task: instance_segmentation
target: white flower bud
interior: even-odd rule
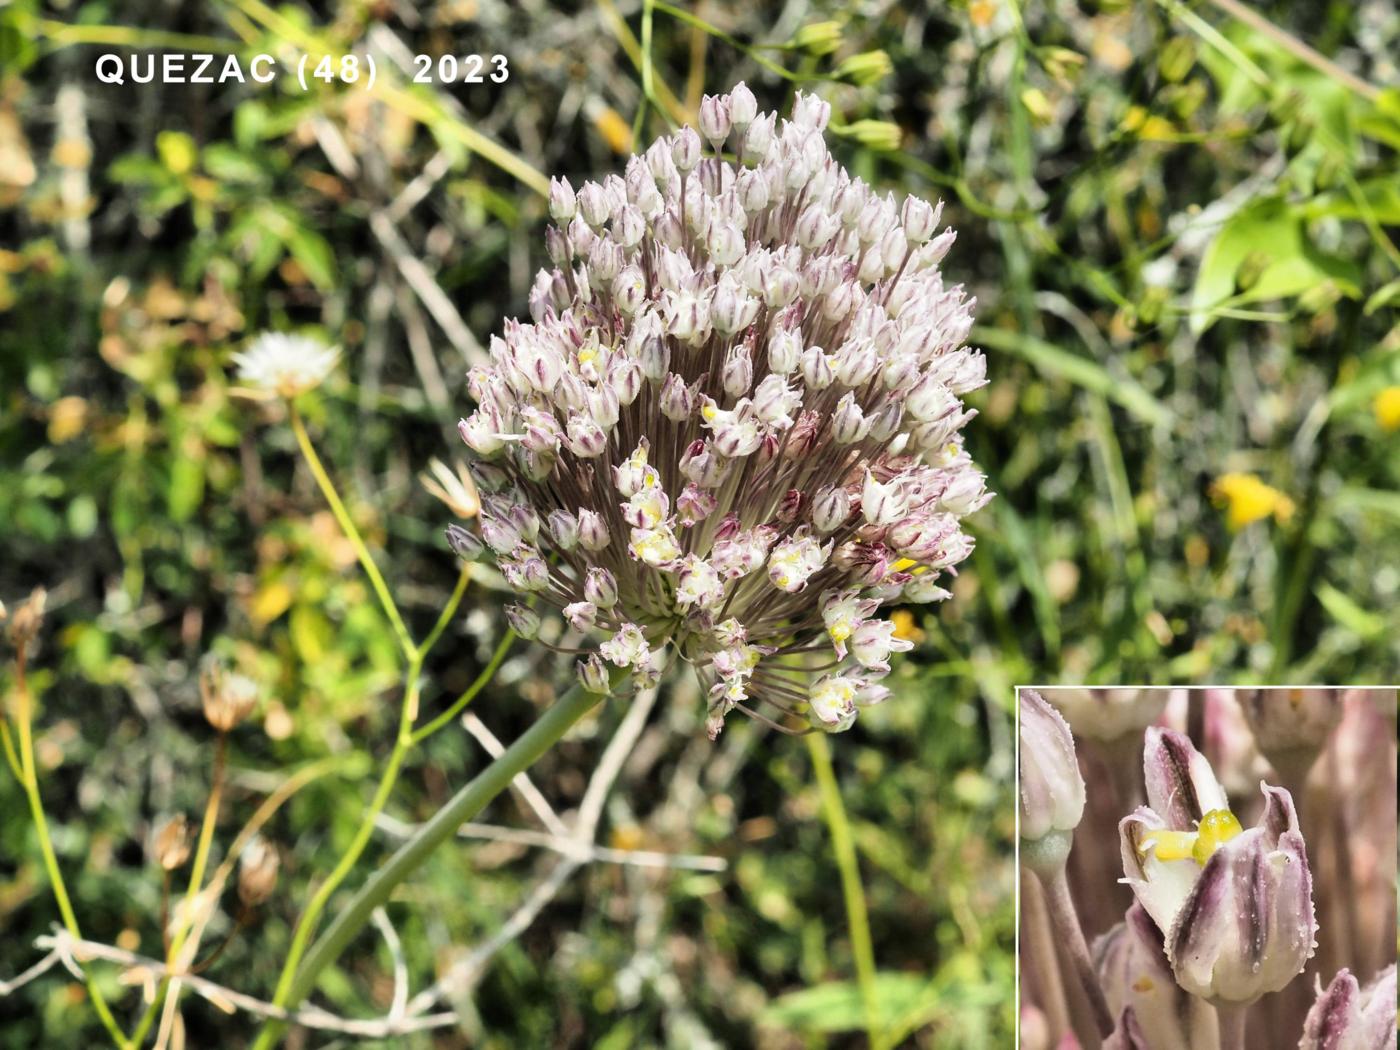
[[[865,418],[853,392],[849,392],[840,399],[832,416],[831,427],[833,440],[839,445],[849,445],[863,440],[870,427],[869,421]]]
[[[595,653],[577,663],[577,676],[580,683],[587,692],[595,694],[606,695],[611,692],[610,673],[600,657]]]
[[[690,126],[684,126],[671,138],[671,157],[676,170],[683,175],[688,175],[698,165],[701,155],[701,141],[699,135]]]
[[[727,352],[721,372],[721,384],[726,394],[733,398],[741,398],[749,392],[753,378],[753,370],[750,352],[745,345],[735,345]]]
[[[768,362],[770,370],[781,375],[787,375],[796,371],[802,358],[803,349],[800,329],[779,329],[773,331],[768,343]]]
[[[562,178],[551,178],[549,192],[549,208],[551,216],[556,223],[565,224],[574,217],[576,210],[576,197],[573,189],[567,180]]]
[[[744,82],[739,82],[732,90],[729,96],[729,117],[734,130],[742,136],[754,121],[757,115],[757,102],[752,92]]]
[[[541,624],[540,616],[533,609],[517,604],[512,604],[505,607],[505,615],[510,628],[518,635],[527,640],[534,640],[538,635]]]
[[[744,150],[745,158],[759,164],[763,163],[768,159],[774,138],[776,115],[770,113],[757,117],[749,127],[744,139]]]
[[[727,138],[731,129],[730,96],[718,96],[704,95],[699,110],[700,132],[711,142],[717,151]]]
[[[851,498],[845,487],[825,487],[817,495],[812,504],[812,518],[814,526],[822,533],[834,532],[850,518],[851,510]]]
[[[603,187],[593,182],[586,182],[579,191],[577,197],[579,214],[593,231],[599,231],[612,216],[609,198]]]
[[[597,567],[591,567],[586,571],[584,583],[584,595],[586,600],[603,609],[612,609],[618,600],[618,590],[615,577],[608,569]]]
[[[593,511],[585,509],[581,509],[578,514],[579,526],[579,543],[586,549],[594,552],[601,551],[609,545],[610,535],[606,525],[599,514]]]
[[[804,381],[809,389],[817,391],[827,388],[834,382],[835,376],[827,356],[820,348],[813,346],[802,353],[801,366]]]

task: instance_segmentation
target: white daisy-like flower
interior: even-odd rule
[[[256,337],[246,349],[232,358],[242,382],[284,398],[291,398],[321,385],[333,370],[340,356],[340,350],[309,336],[272,332],[265,332]]]

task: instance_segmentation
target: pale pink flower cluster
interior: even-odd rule
[[[849,728],[859,708],[885,699],[890,654],[910,648],[877,613],[884,604],[933,602],[949,597],[939,580],[972,550],[959,522],[991,497],[958,436],[972,414],[959,398],[985,383],[985,359],[965,346],[973,305],[960,286],[947,286],[938,267],[955,234],[938,228],[941,206],[878,195],[832,160],[823,139],[830,105],[799,93],[791,119],[758,113],[754,95],[741,83],[729,95],[705,99],[697,131],[687,126],[629,160],[624,174],[574,187],[554,179],[546,243],[552,266],[539,272],[530,297],[531,324],[512,320],[491,344],[491,365],[471,370],[467,387],[478,408],[459,425],[482,491],[481,534],[511,586],[560,611],[573,627],[605,638],[579,668],[585,684],[603,690],[611,663],[644,681],[656,679],[674,655],[693,665],[706,689],[711,736],[734,708],[759,718],[759,704],[830,731]],[[538,613],[516,607],[511,621],[527,632],[538,630]]]

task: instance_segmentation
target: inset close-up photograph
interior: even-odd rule
[[[1394,970],[1394,709],[1400,630],[1400,13],[1396,0],[782,0],[214,0],[0,0],[0,1050],[323,1050],[990,1050],[1097,1046],[1373,1050]]]
[[[1020,1047],[1030,1050],[1077,1047],[1123,1050],[1328,1050],[1394,1047],[1396,1038],[1396,689],[1047,687],[1018,689]]]

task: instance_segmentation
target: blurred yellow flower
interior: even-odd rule
[[[1400,385],[1393,385],[1382,389],[1375,399],[1373,407],[1377,421],[1383,430],[1390,432],[1400,429]]]
[[[1210,492],[1218,504],[1226,507],[1228,528],[1238,530],[1258,520],[1272,516],[1280,523],[1286,523],[1295,509],[1293,501],[1283,493],[1262,481],[1254,474],[1230,473],[1217,478]]]
[[[925,640],[926,634],[918,625],[912,612],[903,608],[894,610],[889,618],[894,625],[893,637],[903,640],[908,640],[918,644]]]

